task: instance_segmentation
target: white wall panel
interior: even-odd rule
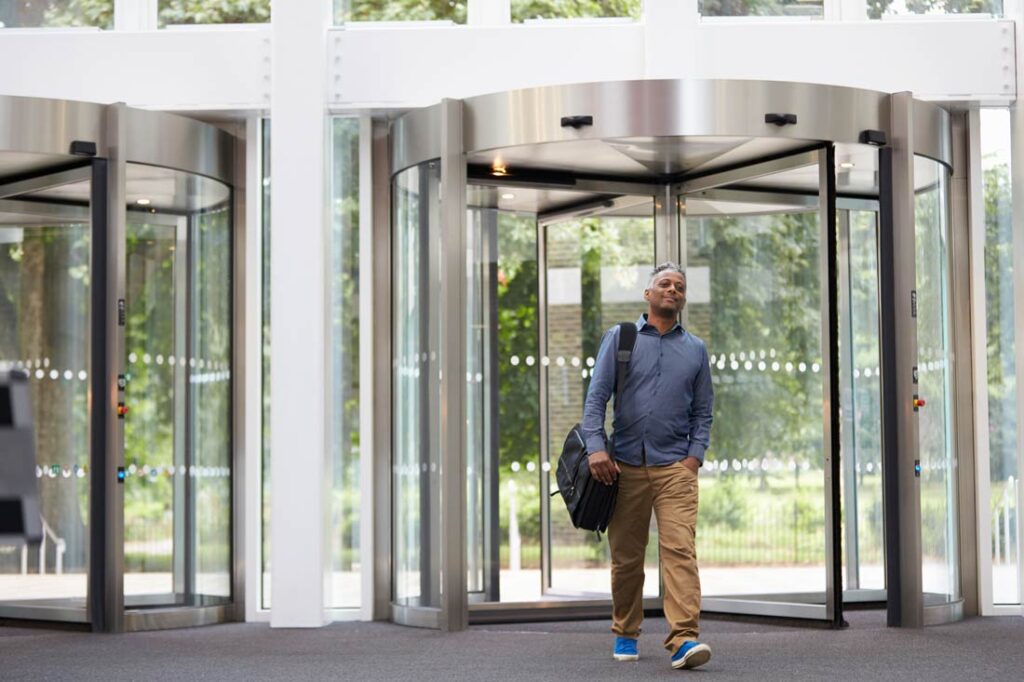
[[[332,70],[330,100],[332,107],[344,108],[418,106],[436,103],[444,97],[458,98],[510,89],[562,83],[641,78],[644,71],[644,28],[638,23],[594,25],[542,25],[495,27],[370,28],[366,27],[331,30]]]
[[[122,100],[130,105],[169,110],[240,110],[268,108],[270,104],[271,35],[269,26],[223,28],[218,30],[168,30],[145,32],[57,31],[4,31],[0,36],[0,60],[5,66],[0,72],[0,92],[9,95],[56,98],[109,103]]]
[[[910,91],[918,98],[937,100],[977,99],[988,101],[1008,101],[1016,97],[1013,21],[944,19],[933,21],[881,21],[857,23],[759,24],[704,25],[698,32],[698,70],[703,78],[747,78],[799,81],[858,87],[889,92]]]
[[[448,97],[458,97],[539,85],[652,77],[745,78],[808,81],[892,91],[909,90],[926,99],[970,99],[993,103],[1013,101],[1017,90],[1013,21],[969,18],[944,18],[937,20],[854,22],[711,22],[667,28],[672,22],[484,26],[364,25],[329,29],[328,100],[332,109],[421,106]],[[249,110],[269,108],[271,89],[271,32],[268,26],[237,26],[139,32],[62,31],[4,31],[0,36],[0,61],[17,67],[0,70],[0,91],[5,94],[113,102],[171,110]],[[289,75],[312,88],[322,82],[306,72]]]
[[[664,23],[647,27],[642,24],[519,26],[496,28],[439,27],[423,29],[364,26],[332,29],[329,47],[332,51],[329,101],[333,108],[410,107],[434,103],[445,97],[463,97],[523,87],[566,83],[658,77],[681,77],[792,80],[892,91],[910,90],[919,98],[937,100],[975,100],[992,103],[1012,101],[1017,89],[1013,21],[945,18],[941,20],[855,22],[706,22],[695,28],[685,23],[679,27],[679,41],[695,41],[694,51],[684,50],[676,65],[653,62],[652,56],[671,51],[647,49],[649,44],[670,45]]]

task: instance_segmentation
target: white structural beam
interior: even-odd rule
[[[954,19],[887,22],[707,22],[694,24],[687,5],[651,0],[645,22],[474,27],[444,26],[407,29],[367,24],[331,29],[331,107],[336,109],[424,106],[448,97],[463,97],[523,87],[594,81],[685,77],[806,81],[887,91],[912,91],[915,97],[936,100],[966,100],[1006,104],[1016,97],[1014,21],[986,19]]]
[[[327,363],[327,267],[328,245],[325,192],[325,158],[328,143],[325,94],[326,67],[325,30],[329,17],[327,0],[275,3],[273,30],[273,83],[271,115],[271,421],[271,543],[272,627],[319,627],[326,622],[324,607],[329,597],[326,566],[329,558],[327,487],[331,479],[326,445]]]
[[[748,25],[708,25],[701,28],[699,49],[701,78],[749,78],[807,82],[856,87],[890,92],[911,91],[917,99],[1009,101],[1015,97],[1014,27],[1011,21],[982,20],[943,21],[864,22],[860,23]]]
[[[7,32],[0,33],[0,62],[9,66],[0,71],[0,92],[9,95],[92,101],[101,103],[124,102],[128,105],[166,110],[260,110],[270,106],[271,29],[267,25],[207,29],[121,32],[47,30]]]
[[[684,77],[794,80],[893,91],[910,90],[919,98],[1007,104],[1017,97],[1013,20],[954,18],[861,22],[835,21],[775,22],[765,19],[726,23],[694,20],[694,1],[648,0],[643,22],[492,24],[500,13],[474,3],[476,26],[357,23],[328,29],[329,104],[334,110],[418,106],[435,103],[446,97],[463,97],[523,87],[594,81]],[[13,31],[0,33],[0,61],[19,66],[0,71],[0,90],[3,94],[112,102],[170,110],[262,110],[271,106],[271,27],[256,25],[148,31]],[[307,80],[309,71],[287,75]]]
[[[645,30],[645,55],[644,73],[647,78],[670,78],[677,73],[698,73],[698,57],[697,48],[700,19],[698,0],[645,0],[643,19]]]
[[[577,82],[641,78],[644,62],[644,29],[640,23],[619,24],[563,24],[492,27],[441,26],[425,28],[383,27],[366,24],[331,30],[331,106],[348,108],[417,106],[435,103],[446,97],[457,98],[524,87]]]

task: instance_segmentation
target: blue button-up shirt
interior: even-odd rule
[[[664,466],[691,455],[703,463],[705,450],[709,447],[713,405],[713,392],[708,353],[703,341],[683,329],[678,323],[664,335],[648,322],[646,314],[637,321],[638,334],[621,393],[621,400],[614,405],[612,456],[617,460],[633,465]],[[607,450],[604,426],[607,402],[615,391],[619,329],[618,325],[606,332],[602,340],[585,403],[581,426],[589,453]]]

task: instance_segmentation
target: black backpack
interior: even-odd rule
[[[585,441],[579,422],[572,427],[566,438],[558,462],[556,473],[558,489],[553,495],[560,493],[566,505],[573,524],[576,528],[595,531],[598,535],[607,528],[613,512],[618,489],[618,479],[610,486],[597,481],[591,474]],[[615,391],[615,406],[619,400],[627,369],[636,340],[637,330],[635,323],[620,323]]]

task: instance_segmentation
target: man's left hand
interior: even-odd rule
[[[694,457],[686,457],[683,461],[683,466],[689,468],[693,473],[697,474],[700,467],[700,462]]]

